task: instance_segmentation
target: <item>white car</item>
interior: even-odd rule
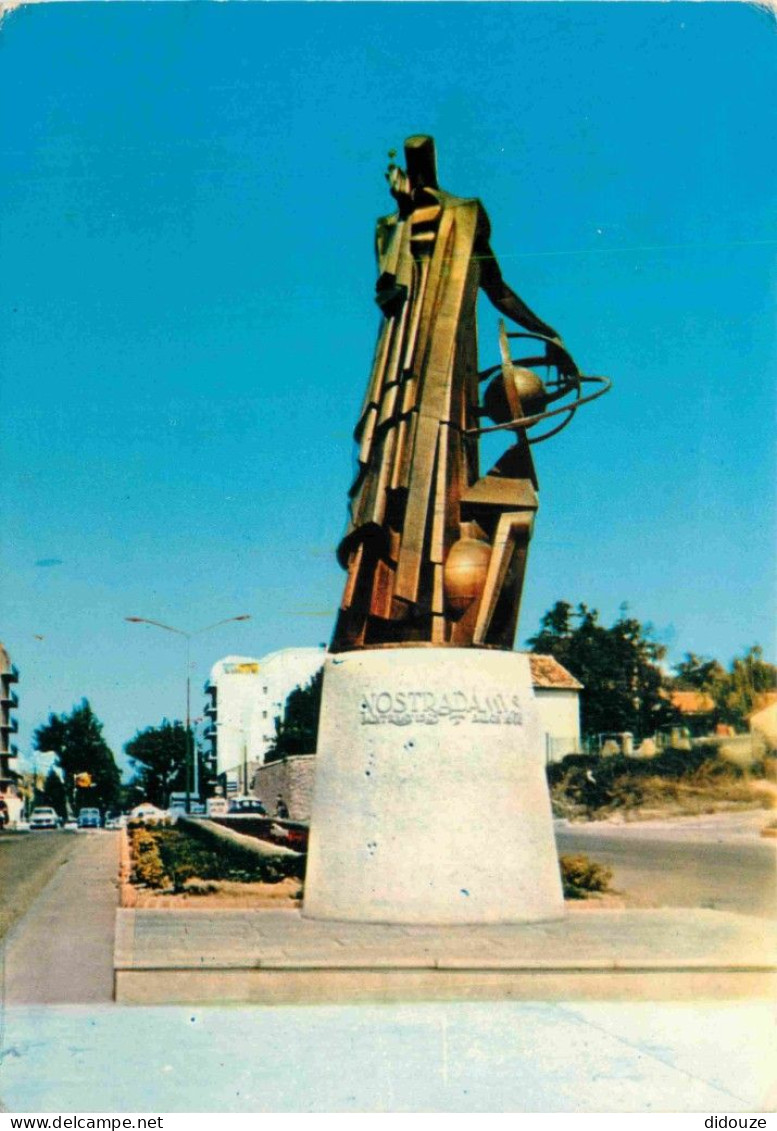
[[[30,828],[34,830],[39,829],[57,829],[60,825],[60,818],[54,809],[50,807],[36,807],[32,812],[29,823]]]
[[[162,810],[150,803],[143,803],[130,810],[129,819],[133,821],[148,822],[163,821],[169,819],[170,815],[168,811]]]

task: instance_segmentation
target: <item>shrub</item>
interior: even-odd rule
[[[133,882],[156,888],[168,886],[170,882],[165,870],[155,837],[151,832],[141,826],[130,831],[133,865],[132,878]]]
[[[578,899],[583,899],[593,892],[603,892],[608,891],[612,877],[612,870],[591,860],[585,854],[561,855],[559,861],[565,898]]]

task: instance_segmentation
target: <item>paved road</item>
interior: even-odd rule
[[[69,859],[76,849],[77,834],[61,831],[42,831],[28,834],[0,833],[0,939],[13,923],[22,916],[34,899],[64,862]]]
[[[117,833],[96,831],[73,836],[73,851],[64,867],[60,868],[23,917],[10,931],[5,941],[4,1001],[9,1004],[31,1003],[46,1004],[72,1002],[111,1002],[113,987],[112,963],[115,913],[117,902]]]
[[[600,826],[577,830],[573,828],[556,828],[559,853],[581,852],[614,869],[613,888],[622,893],[629,907],[688,907],[713,909],[770,918],[777,916],[777,853],[774,840],[759,839],[757,834],[721,839],[711,833],[706,838],[692,839],[682,830],[664,830],[660,836],[648,825],[636,824],[609,832]]]

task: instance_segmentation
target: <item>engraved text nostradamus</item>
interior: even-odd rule
[[[440,693],[420,690],[410,690],[398,692],[381,691],[364,695],[361,704],[361,721],[363,725],[390,724],[400,726],[414,724],[435,725],[441,723],[460,724],[465,722],[504,725],[522,725],[523,719],[520,699],[518,695],[490,694],[456,691]]]

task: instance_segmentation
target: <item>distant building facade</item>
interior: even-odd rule
[[[21,816],[23,804],[19,789],[20,775],[13,769],[11,763],[18,757],[18,748],[10,739],[18,730],[18,722],[15,716],[15,711],[18,706],[18,695],[14,688],[18,681],[19,673],[4,646],[0,643],[0,825],[16,822]]]
[[[560,761],[565,755],[581,751],[580,716],[580,693],[584,686],[552,656],[529,654],[530,667],[544,745],[546,762]]]
[[[208,720],[204,736],[209,743],[208,758],[212,775],[229,774],[241,792],[248,792],[253,769],[263,763],[275,734],[275,718],[282,715],[288,695],[295,687],[307,684],[322,666],[325,653],[322,647],[284,648],[260,658],[241,656],[228,656],[214,664],[205,688],[207,698],[205,713]]]

